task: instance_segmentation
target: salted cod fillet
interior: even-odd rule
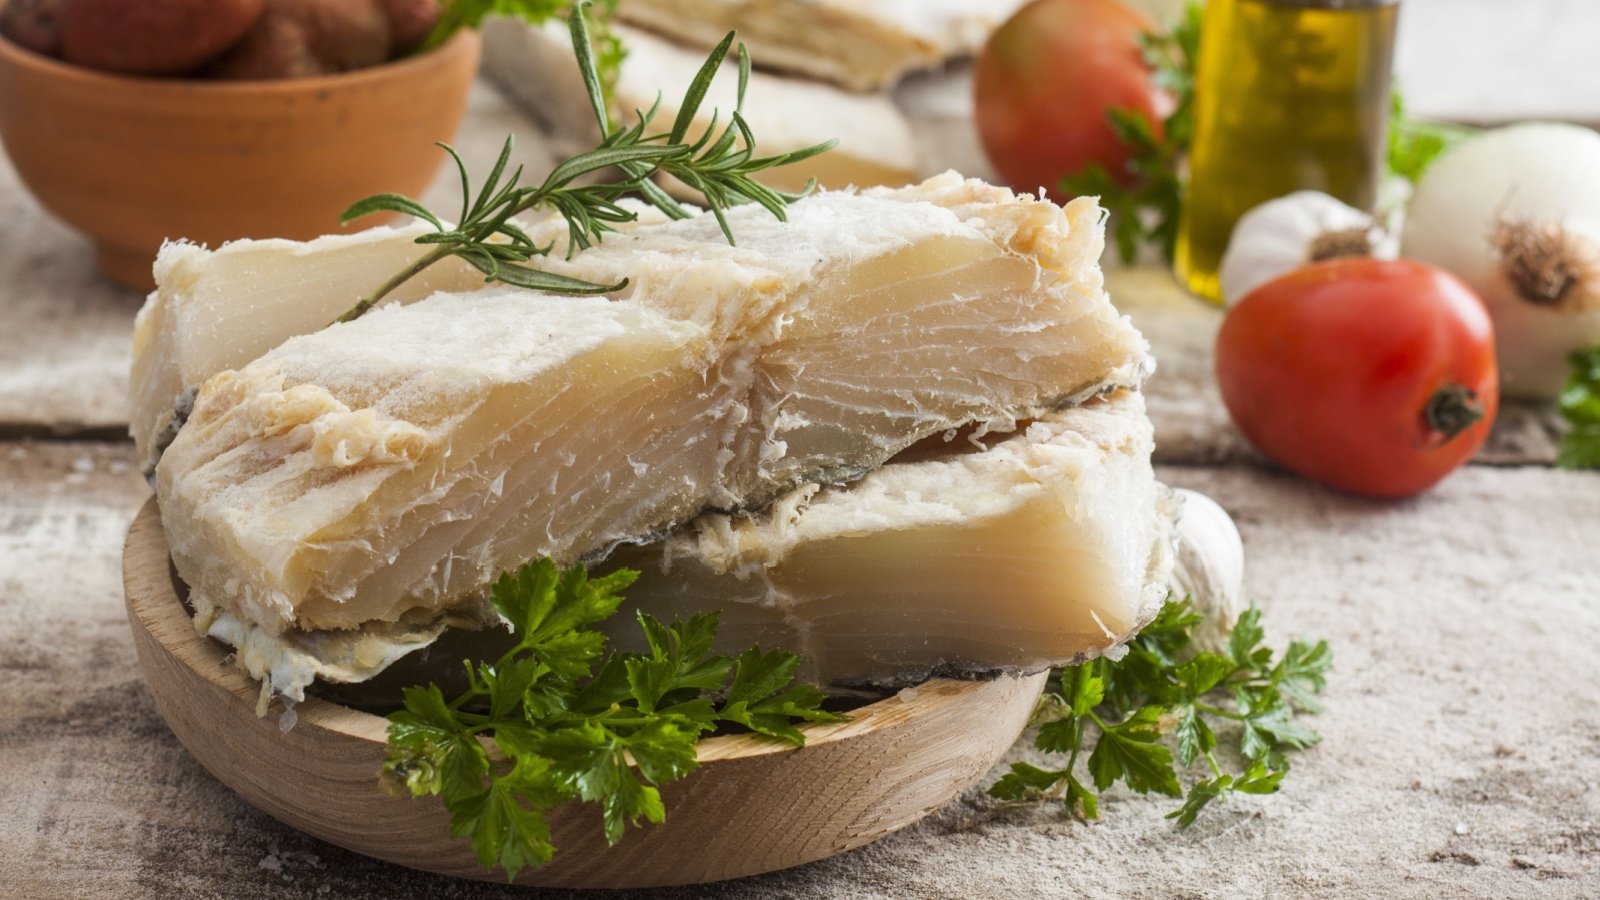
[[[1155,478],[1151,465],[1152,432],[1140,394],[1128,393],[1051,413],[987,448],[914,462],[893,462],[844,487],[804,485],[757,514],[705,514],[659,543],[619,548],[607,563],[638,569],[642,576],[628,591],[628,605],[666,620],[720,609],[719,644],[724,651],[779,647],[802,655],[802,678],[831,687],[912,684],[936,672],[1032,671],[1091,658],[1124,642],[1153,617],[1167,594],[1178,502]],[[644,651],[634,616],[626,611],[605,624],[615,644]]]
[[[566,565],[630,541],[645,541],[709,508],[757,507],[802,483],[852,480],[924,437],[969,423],[998,431],[1117,386],[1136,386],[1146,368],[1144,341],[1103,294],[1098,267],[1101,216],[1093,203],[1058,207],[950,176],[908,190],[822,194],[793,205],[786,225],[751,207],[729,214],[740,244],[729,247],[711,217],[644,227],[549,268],[593,281],[634,280],[620,300],[556,297],[503,289],[434,296],[288,341],[246,366],[211,377],[157,469],[157,489],[173,557],[204,627],[225,611],[264,636],[363,628],[401,632],[423,644],[444,625],[488,621],[483,588],[499,572],[541,555]],[[293,696],[301,677],[272,686]]]
[[[153,267],[157,285],[136,317],[130,384],[130,430],[143,471],[151,475],[161,453],[176,433],[199,386],[217,373],[243,366],[289,338],[322,329],[388,276],[402,270],[433,248],[414,242],[434,229],[421,223],[401,227],[376,227],[355,234],[327,236],[304,242],[279,239],[239,240],[212,250],[183,241],[164,244]],[[457,258],[448,258],[427,269],[389,294],[386,302],[411,303],[441,291],[470,291],[484,286],[483,275]],[[565,219],[553,214],[538,214],[516,219],[536,244],[550,244],[555,255],[565,255],[568,235]],[[621,231],[667,221],[666,216],[648,205],[625,199],[621,201],[638,219],[616,225]]]
[[[755,644],[801,654],[801,678],[838,692],[910,685],[929,676],[1027,672],[1092,658],[1122,645],[1159,610],[1171,580],[1178,498],[1156,481],[1150,462],[1152,431],[1138,392],[1123,392],[1049,414],[1008,436],[990,435],[981,442],[935,437],[849,485],[804,485],[757,513],[706,513],[649,545],[625,545],[595,567],[596,573],[626,566],[641,571],[624,610],[602,625],[615,646],[643,651],[635,609],[668,621],[711,610],[722,613],[717,649],[733,654]],[[224,612],[212,631],[240,647],[236,659],[258,679],[292,671],[333,683],[323,692],[355,705],[394,705],[407,685],[434,682],[450,688],[461,681],[462,658],[496,658],[516,640],[503,628],[452,631],[419,653],[386,631],[290,632],[275,640],[252,639],[236,618]]]

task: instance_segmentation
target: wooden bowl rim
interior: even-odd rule
[[[74,64],[36,52],[0,34],[0,61],[61,81],[77,82],[80,86],[108,90],[156,92],[170,95],[195,94],[224,98],[246,95],[287,95],[312,94],[365,86],[374,82],[405,79],[409,75],[425,75],[427,71],[453,63],[461,56],[476,53],[481,44],[481,35],[473,28],[460,31],[438,47],[375,65],[329,75],[266,79],[227,80],[174,76],[149,76],[108,72]],[[1,9],[9,0],[0,0]]]
[[[261,684],[225,659],[231,652],[220,643],[193,628],[189,615],[172,584],[178,577],[175,571],[153,592],[136,591],[126,569],[126,560],[156,555],[170,559],[155,496],[148,499],[131,523],[124,549],[124,582],[129,613],[138,616],[146,628],[155,632],[158,624],[168,627],[163,633],[182,634],[184,639],[167,648],[200,678],[233,694],[242,703],[256,705],[260,696]],[[911,688],[850,711],[847,722],[800,724],[808,749],[823,747],[890,724],[905,727],[939,711],[944,704],[931,701],[989,688],[993,681],[933,677]],[[312,727],[380,745],[387,744],[387,718],[310,695],[295,705],[296,727]],[[720,761],[750,760],[790,753],[795,749],[792,745],[751,735],[723,735],[702,739],[696,753],[701,764]]]

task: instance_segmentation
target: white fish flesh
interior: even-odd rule
[[[619,299],[556,297],[500,287],[385,307],[357,321],[288,340],[251,363],[209,377],[157,470],[157,490],[174,559],[205,625],[226,614],[268,636],[398,623],[431,629],[440,617],[484,620],[483,587],[499,573],[540,555],[571,564],[623,542],[647,540],[711,508],[759,507],[801,484],[848,482],[928,436],[970,424],[995,433],[1117,387],[1135,387],[1147,369],[1144,341],[1104,296],[1098,268],[1100,212],[1089,200],[1060,207],[950,176],[907,190],[820,194],[792,206],[787,225],[752,207],[731,211],[738,246],[729,246],[709,217],[645,226],[548,268],[591,281],[632,280]],[[259,296],[271,296],[269,260],[252,281]]]

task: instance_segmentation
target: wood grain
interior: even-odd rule
[[[710,882],[787,868],[864,845],[916,821],[954,798],[984,775],[1020,735],[1045,681],[1041,675],[976,682],[937,679],[854,712],[846,723],[806,727],[808,745],[798,750],[744,736],[714,737],[701,743],[699,771],[662,791],[671,816],[666,826],[631,831],[615,848],[606,848],[593,807],[564,805],[549,817],[558,854],[551,864],[519,875],[518,883],[582,887],[643,887]],[[131,526],[123,558],[127,605],[139,659],[161,715],[198,761],[246,800],[281,821],[347,849],[426,871],[476,878],[495,878],[484,872],[465,843],[450,839],[448,817],[439,802],[388,796],[376,781],[385,743],[385,719],[315,698],[298,705],[295,727],[281,732],[278,716],[256,717],[257,682],[224,661],[224,648],[195,631],[176,594],[155,500],[150,500]]]

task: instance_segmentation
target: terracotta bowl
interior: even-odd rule
[[[429,186],[444,156],[433,142],[451,140],[456,133],[478,65],[481,41],[476,33],[464,32],[433,52],[377,67],[326,77],[237,82],[126,77],[68,65],[0,39],[0,138],[22,181],[45,208],[94,240],[100,269],[117,282],[139,289],[153,288],[151,263],[163,240],[183,238],[213,247],[232,239],[275,237],[306,239],[340,230],[337,217],[354,200],[385,190],[417,195]]]

